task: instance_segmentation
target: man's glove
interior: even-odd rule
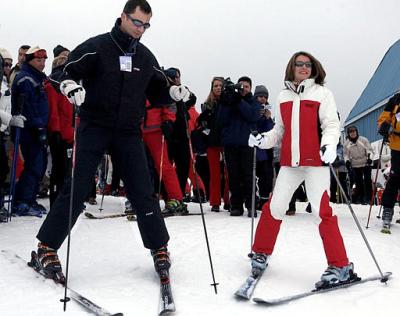
[[[195,94],[194,93],[190,93],[189,99],[185,103],[186,108],[188,109],[196,104],[197,98]]]
[[[389,134],[389,129],[390,131],[391,124],[385,121],[383,121],[378,131],[380,135],[381,135],[385,138],[387,138]]]
[[[26,118],[22,115],[15,115],[11,117],[9,124],[9,126],[19,127],[20,128],[24,128],[24,121],[26,121]]]
[[[370,166],[372,165],[372,159],[370,158],[370,154],[368,154],[367,159],[367,165]]]
[[[239,104],[242,98],[242,96],[236,91],[223,91],[221,94],[221,103],[224,105],[231,106]]]
[[[188,88],[182,85],[178,86],[174,85],[175,86],[171,86],[169,90],[169,93],[171,97],[174,101],[180,101],[187,102],[189,99],[191,94]]]
[[[345,163],[345,165],[348,171],[349,170],[350,171],[352,167],[351,163],[348,159]]]
[[[333,163],[336,159],[337,155],[336,148],[336,146],[332,145],[323,145],[320,150],[320,155],[321,159],[324,163],[329,164]]]
[[[83,87],[72,80],[65,80],[60,83],[60,90],[62,94],[68,98],[69,102],[77,106],[79,106],[84,102],[86,93],[84,88]]]
[[[262,144],[264,139],[263,135],[258,133],[254,135],[251,133],[249,136],[248,142],[248,146],[253,148],[254,147],[260,147]]]
[[[162,122],[161,126],[160,127],[162,132],[164,136],[167,141],[171,141],[172,140],[173,130],[173,122],[169,120]]]

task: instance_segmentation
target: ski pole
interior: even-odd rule
[[[99,211],[101,212],[103,209],[103,205],[105,193],[106,184],[107,180],[108,166],[108,156],[106,153],[104,156],[105,160],[104,171],[104,186],[102,192],[102,196]]]
[[[255,205],[256,185],[256,156],[257,148],[258,147],[254,146],[253,155],[252,176],[252,190],[251,211],[251,224],[250,245],[250,252],[248,256],[251,258],[253,254],[252,248],[254,235],[254,216],[256,211],[255,209]],[[254,132],[250,132],[255,136],[259,133],[256,131],[252,131]]]
[[[177,107],[182,111],[184,118],[186,131],[189,147],[189,151],[192,162],[192,166],[197,190],[198,196],[200,196],[200,188],[198,180],[198,175],[195,166],[195,157],[194,157],[190,134],[189,127],[187,119],[187,115],[184,102],[182,101],[177,102]],[[199,199],[199,203],[204,232],[207,248],[210,265],[213,283],[210,285],[214,287],[215,294],[217,294],[217,285],[220,284],[216,282],[214,272],[212,260],[211,253],[205,220],[203,208],[201,199]]]
[[[331,163],[329,163],[329,166],[333,174],[342,194],[344,199],[357,226],[363,239],[378,270],[380,275],[381,275],[381,282],[386,282],[388,279],[388,277],[385,277],[382,272],[374,254],[369,243],[355,214],[350,203],[345,194],[345,192],[338,178],[334,172],[334,171],[333,167]]]
[[[59,300],[63,303],[63,309],[65,313],[67,303],[71,299],[67,296],[69,269],[70,248],[71,240],[72,214],[73,205],[74,189],[74,178],[76,162],[76,149],[77,131],[78,119],[79,121],[78,115],[79,107],[74,103],[74,120],[73,143],[72,156],[71,177],[70,200],[69,210],[68,225],[67,253],[66,260],[66,270],[64,290],[64,298]]]
[[[381,164],[381,158],[385,141],[385,136],[382,140],[382,145],[380,149],[378,160],[377,170],[376,171],[373,187],[373,191],[371,195],[370,206],[369,210],[367,223],[366,227],[367,229],[369,228],[369,224],[371,213],[372,207],[374,202],[374,198],[376,194],[376,187],[377,179]]]
[[[14,145],[13,158],[11,171],[10,180],[10,188],[8,206],[7,213],[7,217],[9,221],[11,221],[15,198],[16,176],[16,171],[19,152],[19,147],[20,129],[19,127],[15,127],[15,134]]]
[[[163,133],[162,135],[161,152],[161,157],[159,171],[159,182],[158,193],[158,197],[160,200],[161,192],[162,179],[163,171],[163,165],[164,151],[165,137]]]
[[[12,165],[10,179],[10,188],[8,205],[7,212],[7,220],[11,222],[12,215],[15,199],[16,175],[17,164],[19,155],[19,144],[21,128],[15,127],[14,149]],[[20,115],[22,113],[23,107],[25,100],[25,96],[22,94],[18,96],[17,103],[17,109]]]

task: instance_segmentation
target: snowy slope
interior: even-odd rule
[[[394,275],[388,285],[374,282],[315,296],[285,305],[271,308],[259,306],[252,302],[237,302],[232,295],[249,273],[250,219],[246,217],[229,217],[227,212],[210,213],[208,204],[203,207],[207,210],[206,219],[216,279],[219,283],[217,296],[211,286],[212,280],[200,216],[167,218],[166,222],[171,236],[169,247],[173,264],[171,271],[172,283],[177,310],[176,315],[298,315],[379,315],[397,310],[395,302],[400,296],[400,224],[394,224],[391,236],[380,233],[380,221],[376,217],[379,208],[374,207],[369,230],[364,230],[379,263],[383,271],[392,271]],[[151,258],[147,250],[143,248],[136,223],[120,218],[101,220],[91,220],[81,217],[73,232],[69,286],[113,313],[122,312],[126,315],[157,315],[158,285]],[[297,216],[285,218],[274,254],[267,269],[255,292],[255,297],[272,298],[296,293],[311,289],[326,267],[325,257],[318,231],[318,218],[302,211],[305,207],[305,203],[297,203]],[[0,254],[0,316],[17,315],[83,315],[88,314],[73,302],[68,304],[67,313],[63,312],[59,299],[63,297],[63,289],[56,286],[51,282],[38,279],[32,271],[17,263],[12,263]],[[377,269],[346,205],[336,205],[332,206],[339,217],[339,223],[346,243],[349,259],[355,263],[355,270],[361,276],[377,275]],[[35,235],[43,220],[30,217],[12,218],[12,223],[0,224],[0,249],[12,249],[20,255],[28,259],[31,251],[36,245]],[[123,198],[106,197],[103,213],[115,213],[123,210]],[[363,228],[365,227],[369,206],[354,205],[355,210]],[[199,204],[190,204],[190,212],[199,212]],[[65,263],[65,244],[60,251],[61,260]],[[89,206],[89,210],[97,212],[98,207]],[[400,217],[396,209],[395,219]]]

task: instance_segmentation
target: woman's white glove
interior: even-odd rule
[[[320,150],[320,154],[321,160],[325,163],[329,164],[333,163],[336,159],[337,155],[336,148],[336,146],[332,145],[323,145]]]

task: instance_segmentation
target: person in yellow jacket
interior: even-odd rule
[[[383,213],[382,219],[383,221],[383,225],[382,232],[386,233],[390,233],[390,227],[394,212],[394,206],[396,202],[398,190],[400,189],[400,93],[396,93],[392,98],[390,98],[378,119],[378,123],[379,133],[384,137],[383,142],[388,142],[391,150],[391,168],[388,180],[382,197]]]

